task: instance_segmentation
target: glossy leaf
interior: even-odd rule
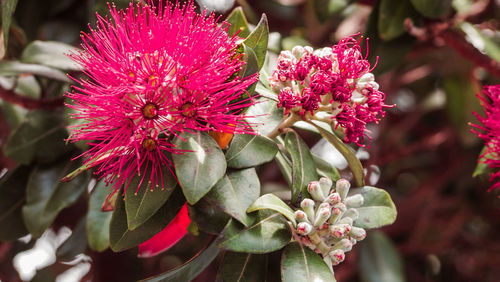
[[[489,173],[490,171],[488,164],[485,163],[486,159],[488,159],[488,154],[485,155],[485,153],[487,149],[486,145],[481,151],[481,152],[479,155],[479,159],[478,159],[476,167],[473,173],[472,177],[476,177],[483,174]]]
[[[35,40],[26,46],[21,55],[20,61],[24,63],[45,65],[53,68],[67,70],[79,70],[79,66],[73,61],[67,55],[78,50],[75,47],[61,42],[53,41],[43,41]]]
[[[318,174],[322,177],[327,177],[335,181],[339,179],[340,179],[340,175],[336,167],[335,167],[329,163],[322,159],[318,157],[313,155],[313,159],[315,164],[316,165]]]
[[[295,203],[297,200],[308,196],[307,187],[311,181],[316,181],[319,179],[313,159],[308,146],[296,132],[288,132],[285,136],[285,146],[288,152],[290,153],[292,161],[292,203]]]
[[[174,282],[181,281],[190,281],[197,277],[212,261],[216,258],[220,251],[217,245],[215,240],[213,240],[208,247],[202,250],[192,258],[184,264],[170,271],[164,273],[141,281],[146,282],[154,282],[161,281],[166,282],[170,281]]]
[[[274,194],[265,194],[260,197],[254,202],[252,204],[247,210],[248,213],[253,212],[259,210],[269,209],[280,213],[284,216],[296,226],[295,216],[293,211],[290,207]]]
[[[280,169],[281,173],[282,173],[285,180],[289,186],[292,184],[292,169],[291,165],[281,152],[280,152],[275,156],[275,160],[277,164]]]
[[[229,172],[218,182],[204,198],[210,203],[216,206],[246,226],[252,223],[246,212],[247,208],[260,196],[260,182],[254,168],[248,168],[241,170],[237,170]]]
[[[85,190],[89,181],[89,175],[84,173],[70,182],[61,182],[60,179],[66,174],[80,165],[78,161],[70,161],[68,162],[60,162],[53,166],[45,166],[39,165],[34,168],[30,175],[27,186],[26,195],[26,203],[22,209],[24,221],[31,234],[35,237],[39,237],[52,223],[61,210],[70,206],[77,201],[80,196]]]
[[[262,16],[259,22],[255,28],[246,38],[243,42],[246,46],[250,47],[255,53],[257,59],[258,65],[258,69],[261,69],[264,63],[267,51],[269,32],[268,21],[266,15],[262,13]]]
[[[322,136],[328,141],[343,155],[347,162],[354,177],[355,183],[358,187],[364,186],[364,172],[363,167],[360,161],[356,156],[354,151],[335,135],[314,124],[319,131]]]
[[[12,17],[16,8],[18,1],[19,0],[3,0],[1,4],[2,16],[2,30],[5,50],[7,49],[8,43],[9,34],[10,26],[12,21]]]
[[[231,220],[223,231],[221,240],[218,246],[230,251],[251,253],[258,254],[273,252],[282,248],[290,241],[292,236],[290,228],[286,220],[280,213],[276,213],[268,210],[263,210],[251,214],[253,221],[251,226],[247,228],[234,220]]]
[[[35,110],[28,113],[22,123],[10,134],[6,144],[2,147],[6,156],[22,164],[28,164],[35,158],[42,163],[49,163],[54,161],[62,155],[71,150],[71,146],[67,146],[64,141],[67,136],[67,132],[62,121],[58,113],[39,110]]]
[[[241,7],[237,7],[227,16],[226,20],[230,25],[228,29],[228,33],[229,35],[233,35],[237,34],[238,36],[243,38],[247,37],[250,33],[247,20]]]
[[[314,10],[319,21],[322,23],[329,19],[336,14],[340,12],[345,8],[346,8],[350,1],[351,0],[314,0],[313,2],[314,6]]]
[[[283,112],[281,108],[278,108],[276,102],[265,98],[257,99],[255,104],[249,107],[245,115],[249,117],[247,120],[249,123],[254,125],[254,129],[261,135],[266,136],[274,130],[278,126],[281,121],[283,117]]]
[[[320,256],[306,246],[297,242],[292,242],[283,250],[281,265],[281,277],[283,282],[304,281],[336,281],[332,272]]]
[[[258,59],[254,49],[248,46],[243,42],[241,45],[243,49],[243,51],[242,49],[243,55],[242,59],[245,63],[241,68],[238,73],[239,76],[243,78],[254,74],[258,72],[259,68],[258,63]],[[252,94],[256,86],[256,82],[248,88],[252,91],[248,91]]]
[[[61,260],[66,261],[72,260],[74,258],[78,255],[84,253],[87,248],[86,223],[84,216],[73,229],[71,235],[58,247],[56,251],[56,255],[57,259]]]
[[[35,75],[44,77],[64,82],[70,82],[69,78],[65,74],[65,73],[57,69],[46,66],[35,64],[29,64],[23,63],[16,61],[0,61],[0,75],[5,76],[16,76],[23,73],[30,73]]]
[[[86,218],[86,229],[88,244],[91,249],[97,251],[101,252],[105,250],[109,247],[109,231],[112,212],[105,212],[101,211],[101,207],[106,198],[111,191],[104,181],[99,181],[94,188],[90,196],[88,211]]]
[[[185,202],[181,189],[176,189],[164,205],[148,220],[143,224],[134,230],[128,230],[127,219],[124,200],[121,195],[122,191],[116,192],[121,194],[119,194],[116,200],[115,209],[112,216],[110,224],[110,232],[109,236],[111,249],[116,252],[123,251],[137,246],[146,241],[165,228],[168,224],[177,214]]]
[[[173,154],[173,159],[175,166],[177,177],[187,200],[191,205],[200,200],[224,175],[226,171],[226,161],[223,153],[216,142],[208,134],[201,132],[193,134],[182,134],[173,141],[179,150],[187,150],[182,154]]]
[[[384,190],[379,188],[368,186],[364,186],[366,187],[351,189],[349,195],[360,194],[364,196],[364,202],[362,206],[357,209],[359,213],[359,218],[354,223],[354,225],[365,229],[379,228],[383,226],[392,224],[396,220],[397,212],[396,208],[389,194]]]
[[[369,232],[365,240],[359,243],[359,251],[358,252],[359,256],[358,267],[362,282],[399,282],[405,281],[403,262],[394,244],[380,231],[375,231],[373,232]]]
[[[267,267],[267,263],[268,259],[267,255],[263,255],[243,253],[225,252],[222,268],[220,275],[220,278],[224,281],[247,282],[255,282],[266,281]]]
[[[440,18],[448,14],[451,8],[452,0],[411,0],[413,7],[420,13],[426,17],[431,18]]]
[[[210,234],[219,234],[224,228],[227,224],[231,217],[220,209],[210,203],[204,199],[202,199],[196,203],[196,205],[188,207],[189,216],[191,220],[195,223],[198,228],[203,231]]]
[[[244,134],[240,134],[235,136],[234,136],[226,153],[226,159],[228,167],[235,168],[241,168],[252,167],[263,164],[272,160],[278,151],[278,147],[274,141],[264,136]]]
[[[159,177],[165,186],[164,190],[158,187],[152,187],[152,184],[147,181],[150,178],[151,170],[149,170],[143,175],[134,175],[125,193],[125,207],[127,215],[128,230],[134,230],[145,222],[150,218],[162,207],[174,190],[177,184],[176,180],[172,174],[166,167],[162,169],[163,174]],[[142,185],[138,185],[142,182]]]
[[[25,226],[22,216],[22,207],[25,202],[25,197],[26,187],[31,170],[31,168],[26,166],[19,166],[13,169],[3,176],[0,182],[0,226],[4,226],[0,230],[0,241],[13,241],[29,233]]]
[[[401,35],[405,32],[405,27],[404,23],[405,19],[411,16],[412,8],[409,0],[381,0],[378,21],[378,29],[380,38],[387,41],[391,40]]]

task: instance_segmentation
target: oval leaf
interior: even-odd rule
[[[242,252],[259,254],[272,252],[280,249],[290,242],[292,236],[290,228],[288,223],[283,216],[279,213],[272,212],[268,210],[261,210],[250,215],[254,220],[250,228],[246,228],[241,224],[233,220],[227,225],[222,234],[221,242],[219,243],[219,247],[236,252]]]
[[[359,213],[359,218],[354,223],[354,225],[365,229],[379,228],[383,226],[392,224],[396,220],[397,214],[396,208],[389,194],[385,190],[369,186],[364,186],[366,187],[351,189],[349,195],[361,194],[364,198],[363,206],[356,208]]]
[[[228,35],[232,36],[233,35],[237,34],[238,36],[243,38],[247,37],[250,33],[247,20],[241,7],[237,7],[230,13],[226,19],[226,20],[230,25],[227,31]]]
[[[317,168],[317,171],[320,177],[327,177],[333,180],[334,181],[336,181],[340,179],[340,175],[336,167],[335,167],[326,161],[318,157],[313,155],[314,162]]]
[[[86,218],[86,230],[89,247],[93,250],[101,252],[105,250],[109,247],[109,229],[112,213],[113,212],[105,212],[101,211],[101,207],[107,196],[110,192],[110,190],[106,185],[105,181],[99,181],[94,188],[90,196],[88,211]]]
[[[260,70],[263,66],[267,51],[269,32],[268,21],[266,15],[263,13],[259,22],[255,28],[246,38],[243,42],[246,46],[250,47],[255,53],[257,59],[258,65],[258,70]]]
[[[57,248],[56,252],[56,256],[58,260],[68,261],[74,259],[78,255],[84,253],[87,248],[86,226],[86,222],[83,216],[78,223],[73,229],[71,235]]]
[[[411,6],[410,1],[404,0],[405,1],[397,0],[381,0],[380,5],[379,11],[378,26],[379,35],[383,40],[388,41],[397,37],[401,35],[405,32],[405,27],[404,22],[407,18],[411,16],[412,10]]]
[[[173,159],[175,166],[176,174],[185,196],[189,204],[193,205],[209,192],[212,187],[223,177],[226,171],[226,161],[223,153],[216,142],[207,134],[203,132],[199,132],[194,134],[182,134],[173,141],[179,150],[187,150],[182,154],[173,154]]]
[[[226,158],[228,167],[235,168],[243,168],[256,166],[271,161],[277,153],[278,148],[275,142],[269,138],[257,135],[241,134],[233,137],[228,150],[226,153]]]
[[[308,146],[296,132],[290,131],[285,136],[285,147],[290,154],[292,159],[292,203],[295,203],[297,200],[308,196],[307,187],[309,182],[318,180],[318,176],[314,162]]]
[[[28,64],[22,63],[18,61],[0,61],[0,75],[7,76],[16,76],[22,73],[31,73],[31,74],[48,78],[64,82],[71,82],[69,78],[65,74],[65,73],[57,69],[46,66],[34,64]]]
[[[281,270],[281,277],[283,282],[302,281],[336,281],[332,272],[320,256],[304,245],[294,242],[288,245],[284,250],[282,255]]]
[[[267,267],[267,262],[268,260],[267,255],[262,255],[242,253],[226,252],[223,262],[222,270],[220,274],[220,278],[224,281],[249,282],[255,282],[266,281]]]
[[[18,1],[19,0],[5,0],[1,2],[2,18],[2,28],[4,45],[5,46],[1,47],[7,50],[9,34],[10,26],[12,19],[12,17],[16,8]]]
[[[20,61],[24,63],[40,64],[59,69],[68,70],[79,70],[79,66],[72,60],[66,55],[77,50],[75,47],[61,42],[55,41],[43,41],[35,40],[28,45],[23,51],[21,56]]]
[[[283,215],[296,226],[296,222],[294,213],[292,209],[285,203],[279,198],[273,194],[265,194],[257,199],[247,210],[248,213],[259,210],[268,209],[281,213]]]
[[[228,222],[231,218],[228,214],[224,212],[204,199],[198,201],[196,205],[192,206],[188,206],[188,211],[190,219],[195,223],[199,229],[207,233],[212,234],[219,234],[224,228]]]
[[[254,168],[247,168],[249,169],[238,170],[227,173],[211,190],[205,197],[204,199],[216,206],[246,226],[252,223],[246,212],[247,208],[257,199],[260,194],[260,182]]]
[[[263,136],[266,136],[274,130],[280,123],[283,117],[283,112],[282,108],[278,108],[276,102],[272,100],[265,98],[261,98],[257,100],[255,104],[249,107],[245,115],[247,116],[246,120],[251,124],[254,125],[254,130]]]
[[[451,8],[452,0],[411,0],[413,7],[420,13],[426,17],[431,18],[440,18],[448,14]]]
[[[31,168],[24,166],[19,166],[3,176],[0,182],[0,226],[5,227],[0,229],[0,241],[13,241],[29,233],[25,226],[22,216],[22,207],[25,202],[26,187],[31,170]]]

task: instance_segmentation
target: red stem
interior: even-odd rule
[[[34,99],[29,97],[22,96],[15,93],[14,91],[5,89],[0,86],[0,98],[6,101],[20,106],[27,109],[52,109],[64,106],[64,98],[60,97],[56,98]]]

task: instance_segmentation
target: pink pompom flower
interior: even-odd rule
[[[474,113],[481,124],[480,125],[470,124],[474,127],[471,131],[477,134],[485,143],[485,149],[483,153],[480,157],[480,161],[488,165],[488,167],[497,171],[490,174],[490,180],[493,184],[490,190],[500,187],[500,141],[500,85],[496,85],[492,86],[486,86],[482,89],[485,96],[477,95],[481,102],[484,108],[485,118],[477,113]]]
[[[74,79],[78,85],[65,95],[72,101],[67,105],[76,111],[71,117],[80,121],[80,125],[72,127],[70,142],[86,141],[90,148],[82,154],[88,167],[94,167],[97,173],[117,189],[124,184],[126,189],[134,175],[142,176],[138,189],[145,180],[154,186],[164,188],[162,168],[172,169],[168,154],[180,153],[171,143],[171,139],[182,132],[211,131],[234,133],[249,133],[253,130],[246,122],[242,110],[253,104],[252,98],[243,98],[247,88],[257,80],[257,74],[243,78],[237,75],[244,63],[237,51],[239,37],[227,35],[228,23],[218,24],[214,14],[197,14],[193,3],[162,6],[161,0],[159,6],[141,3],[135,6],[131,3],[127,9],[118,11],[114,5],[110,6],[110,18],[98,16],[97,27],[88,33],[82,33],[82,51],[68,55],[79,64],[87,78]]]

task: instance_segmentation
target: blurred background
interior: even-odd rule
[[[256,24],[262,12],[268,16],[270,29],[269,60],[271,71],[280,51],[298,45],[309,45],[316,48],[333,45],[344,36],[358,33],[369,39],[369,60],[375,65],[376,79],[387,96],[386,104],[394,104],[380,124],[370,128],[373,134],[371,145],[357,151],[367,171],[368,184],[387,189],[395,201],[399,216],[394,224],[372,233],[347,256],[346,261],[335,269],[337,281],[500,281],[500,191],[488,192],[488,170],[477,164],[476,160],[483,146],[482,141],[470,132],[469,122],[478,123],[472,112],[483,113],[476,94],[480,93],[483,85],[500,83],[500,0],[293,0],[198,0],[198,4],[203,5],[225,17],[235,6],[241,6],[251,24]],[[190,258],[207,239],[189,235],[167,253],[154,258],[138,259],[135,250],[116,254],[110,251],[99,253],[89,250],[75,239],[62,248],[67,238],[80,227],[75,220],[87,211],[87,199],[82,199],[60,213],[51,229],[36,241],[27,236],[13,242],[0,243],[0,281],[76,281],[80,280],[105,281],[132,281],[175,267]],[[19,0],[8,36],[8,50],[0,50],[3,61],[21,59],[24,49],[34,40],[57,41],[78,47],[81,31],[95,24],[95,11],[105,15],[107,11],[106,0]],[[68,89],[68,83],[55,85],[37,80],[27,74],[18,76],[23,80],[21,92],[33,98],[58,98]],[[341,170],[346,166],[333,148],[317,142],[320,138],[313,133],[303,130],[301,134],[312,147],[315,154],[327,155]],[[4,144],[13,127],[9,112],[13,109],[22,114],[22,110],[2,100],[0,115],[0,144]],[[276,165],[272,163],[260,169],[265,190],[285,184]],[[270,256],[269,281],[279,281],[279,254]],[[196,281],[214,281],[220,258],[198,277]],[[0,85],[6,89],[10,69],[0,62]],[[2,154],[0,158],[2,173],[16,165]],[[117,6],[126,7],[129,1],[115,0]],[[8,7],[2,1],[2,13]],[[0,229],[9,228],[5,223]]]

